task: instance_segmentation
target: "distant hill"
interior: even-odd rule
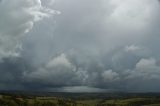
[[[46,92],[42,91],[44,92],[36,91],[10,91],[2,90],[1,89],[0,94],[7,95],[14,95],[29,96],[40,96],[55,97],[71,98],[82,98],[86,99],[87,98],[93,98],[94,100],[94,98],[98,99],[96,98],[105,99],[109,99],[124,98],[139,97],[160,97],[160,93],[151,93],[153,92],[145,93],[135,93],[119,92],[112,92],[108,93],[107,91],[107,93],[103,92],[97,93],[93,92],[95,93],[89,93],[91,92],[87,93],[86,92],[84,93],[80,93],[76,92],[78,93],[73,92],[75,93],[67,92]]]

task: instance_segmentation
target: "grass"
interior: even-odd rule
[[[5,106],[160,106],[160,98],[154,97],[147,98],[143,97],[143,98],[138,97],[122,98],[113,99],[109,98],[105,99],[94,99],[90,98],[84,99],[74,99],[68,98],[50,97],[42,97],[28,96],[30,97],[20,96],[0,95],[0,106],[2,105]]]

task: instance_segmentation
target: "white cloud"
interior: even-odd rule
[[[124,49],[125,52],[136,55],[136,56],[145,57],[150,56],[152,52],[149,48],[141,46],[133,45],[129,45],[131,46],[126,46]]]
[[[129,46],[127,46],[125,47],[125,51],[130,52],[132,52],[140,50],[141,48],[137,46],[133,45]]]
[[[136,69],[137,69],[141,70],[142,68],[142,70],[146,68],[149,68],[157,66],[156,65],[156,60],[154,58],[151,58],[147,59],[141,59],[136,65]]]
[[[14,55],[19,53],[16,50],[19,45],[20,45],[21,41],[21,39],[25,33],[29,32],[32,28],[35,22],[40,20],[44,18],[45,17],[50,17],[48,16],[54,13],[54,11],[43,7],[41,3],[41,0],[2,0],[0,3],[0,13],[1,17],[0,22],[0,58],[11,56],[16,56]]]
[[[157,79],[155,80],[160,80],[160,66],[157,65],[157,61],[153,58],[147,58],[149,59],[143,58],[145,59],[142,59],[137,63],[135,68],[134,70],[130,70],[129,73],[129,78],[130,78],[134,79],[139,78],[143,80],[152,80]]]
[[[62,54],[54,58],[46,64],[46,66],[39,69],[33,72],[26,74],[25,77],[27,77],[32,81],[43,81],[40,83],[48,83],[52,85],[52,84],[55,85],[66,85],[64,84],[68,85],[73,81],[74,83],[74,77],[76,77],[75,73],[75,69],[76,69],[74,65],[71,64],[73,63],[70,63],[68,59],[67,59],[65,54]]]
[[[61,54],[61,55],[55,58],[54,58],[50,61],[49,62],[46,67],[49,68],[51,68],[62,65],[63,66],[67,67],[71,67],[72,65],[68,60],[65,54]]]
[[[105,82],[111,82],[119,79],[119,77],[118,73],[114,72],[111,70],[107,70],[103,72],[102,75],[103,78]]]

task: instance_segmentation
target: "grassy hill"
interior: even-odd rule
[[[147,93],[143,94],[133,93],[116,93],[92,93],[52,93],[48,96],[46,96],[50,93],[41,93],[36,95],[36,93],[31,93],[27,94],[26,92],[13,92],[15,93],[7,92],[2,92],[0,96],[0,106],[160,106],[160,96],[156,93]]]

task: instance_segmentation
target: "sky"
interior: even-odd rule
[[[0,90],[30,90],[66,92],[108,92],[112,91],[137,92],[160,92],[160,47],[159,49],[160,41],[160,2],[157,0],[0,0]]]

